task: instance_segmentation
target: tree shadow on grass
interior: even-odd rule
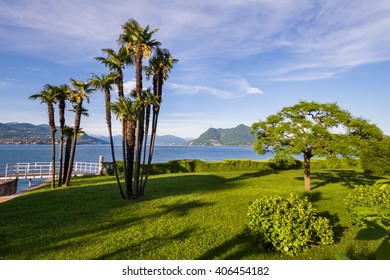
[[[205,207],[214,205],[216,203],[208,203],[200,202],[198,199],[194,201],[187,202],[183,203],[179,202],[178,203],[161,206],[158,208],[163,209],[163,212],[158,214],[158,216],[159,216],[171,213],[176,215],[179,217],[187,215],[189,211],[193,210],[192,209]]]
[[[112,259],[128,259],[128,255],[134,255],[134,252],[140,252],[138,253],[149,255],[160,248],[166,246],[172,242],[185,239],[192,235],[195,230],[194,228],[187,228],[181,232],[170,236],[160,237],[155,237],[147,239],[126,247],[119,249],[115,251],[104,254],[98,257],[97,259],[105,260]]]
[[[329,184],[336,184],[338,183],[349,188],[353,188],[358,185],[371,185],[376,181],[385,177],[374,176],[363,172],[359,172],[354,170],[325,170],[323,171],[317,171],[312,173],[311,176],[312,181],[311,182],[312,187],[310,188],[313,190],[318,188],[323,187]],[[294,179],[303,181],[303,176]]]
[[[236,235],[230,239],[223,243],[209,250],[197,259],[202,260],[223,259],[238,260],[245,259],[246,256],[249,256],[254,254],[258,254],[259,248],[257,244],[251,239],[246,230]]]

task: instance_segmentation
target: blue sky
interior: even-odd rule
[[[209,127],[230,128],[242,123],[249,125],[301,100],[324,102],[335,102],[356,116],[363,117],[378,125],[386,134],[390,134],[390,0],[367,1],[357,0],[324,1],[300,0],[194,0],[190,1],[176,0],[159,1],[153,0],[0,0],[0,122],[28,122],[36,124],[47,123],[46,108],[35,101],[28,100],[28,96],[36,93],[46,84],[58,85],[69,82],[69,78],[87,81],[93,72],[99,74],[107,72],[93,57],[101,56],[101,48],[117,48],[116,40],[121,31],[121,25],[130,18],[134,18],[143,26],[150,25],[151,29],[159,28],[155,38],[179,60],[164,87],[163,100],[158,131],[159,135],[171,134],[183,137],[197,137]],[[107,135],[104,114],[104,101],[102,93],[95,93],[87,106],[91,117],[82,119],[82,127],[88,134]],[[134,69],[130,68],[124,72],[127,92],[134,86]],[[67,120],[68,124],[73,124],[73,117],[69,112]],[[115,123],[115,133],[120,134],[120,125]]]

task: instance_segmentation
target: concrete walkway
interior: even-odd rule
[[[31,186],[26,188],[20,192],[12,195],[6,196],[0,196],[0,203],[2,203],[10,200],[16,197],[18,197],[27,193],[43,187],[47,185],[50,181],[49,180],[45,180],[45,181],[36,185]]]

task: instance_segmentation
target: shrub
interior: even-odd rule
[[[390,180],[386,179],[382,180],[378,180],[373,186],[356,186],[352,192],[348,195],[344,201],[346,207],[351,216],[352,222],[362,226],[366,226],[366,221],[374,221],[382,226],[386,226],[390,221]]]
[[[333,231],[329,224],[329,220],[323,217],[319,217],[307,197],[300,198],[296,195],[292,195],[288,198],[282,198],[278,196],[264,197],[255,201],[250,205],[247,216],[247,221],[248,227],[251,233],[258,241],[261,247],[278,251],[291,255],[307,250],[312,245],[325,245],[333,243]]]
[[[361,157],[361,165],[365,172],[376,175],[390,175],[390,138],[388,137],[381,141],[374,143],[366,148],[364,152]]]
[[[357,186],[348,196],[345,200],[345,204],[352,217],[353,223],[363,226],[364,228],[358,232],[356,239],[361,240],[374,240],[383,239],[376,251],[376,259],[385,260],[390,260],[390,180],[386,179],[377,181],[373,186]]]

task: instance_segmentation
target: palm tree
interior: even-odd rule
[[[112,131],[111,110],[110,104],[111,102],[111,94],[112,86],[115,82],[118,76],[114,73],[107,74],[109,75],[104,75],[104,74],[100,77],[93,73],[92,79],[90,81],[91,85],[95,87],[95,89],[103,91],[105,95],[106,120],[108,129],[112,158],[113,162],[113,166],[117,182],[122,198],[125,199],[125,196],[123,192],[119,177],[116,163],[114,146],[113,141]]]
[[[60,138],[59,159],[59,173],[58,186],[61,186],[63,182],[63,174],[65,174],[63,171],[63,152],[64,138],[65,116],[66,102],[69,98],[72,92],[72,90],[69,85],[65,84],[63,84],[56,88],[58,94],[57,95],[57,99],[59,106],[59,111],[60,133]]]
[[[147,171],[146,172],[145,179],[141,188],[141,193],[143,193],[146,186],[147,179],[150,173],[151,165],[152,158],[154,150],[157,127],[158,118],[162,99],[162,91],[163,83],[169,78],[169,74],[174,65],[179,61],[173,58],[169,50],[157,48],[156,53],[150,58],[149,62],[149,66],[144,67],[147,79],[152,78],[153,84],[153,92],[155,100],[152,104],[153,108],[152,124],[151,137],[149,148]]]
[[[96,57],[95,59],[99,61],[106,66],[109,70],[117,73],[117,79],[116,81],[118,89],[118,93],[119,99],[124,100],[124,93],[123,82],[124,78],[123,71],[127,65],[134,65],[134,60],[132,55],[127,51],[125,47],[120,47],[118,52],[108,48],[102,49],[102,52],[106,54],[106,57]],[[126,170],[126,166],[132,167],[134,163],[134,122],[125,120],[122,123],[122,131],[123,135],[122,148],[123,158],[125,170]],[[128,172],[126,173],[129,179],[125,180],[126,182],[126,189],[132,189],[132,173]]]
[[[120,98],[124,98],[124,93],[123,84],[124,76],[123,71],[127,65],[133,65],[134,63],[132,56],[128,53],[124,47],[121,47],[116,53],[113,49],[107,48],[102,49],[102,52],[106,54],[106,57],[95,57],[95,59],[105,65],[107,69],[113,72],[117,73],[118,94]]]
[[[134,104],[130,98],[131,97],[125,97],[122,99],[119,98],[116,102],[111,102],[111,110],[122,123],[134,123],[135,117],[136,119],[135,112],[135,108]],[[134,197],[134,193],[132,188],[132,184],[131,184],[134,165],[133,163],[130,164],[124,160],[125,183],[126,193],[125,198],[128,200]],[[126,126],[122,125],[122,145],[125,146],[126,142],[125,136],[127,132],[125,131],[125,127]],[[125,150],[123,150],[123,158],[129,158],[129,155],[126,155]],[[129,152],[128,148],[126,152]]]
[[[83,102],[85,98],[89,103],[89,95],[95,90],[91,87],[90,83],[86,83],[82,81],[71,79],[71,83],[75,91],[70,95],[70,101],[76,104],[75,120],[74,125],[74,133],[72,149],[71,153],[69,169],[68,170],[66,180],[66,186],[69,186],[72,172],[76,149],[77,143],[77,137],[80,128],[81,118],[83,111]]]
[[[35,100],[40,99],[42,105],[43,103],[47,104],[47,108],[48,114],[49,124],[51,131],[52,153],[51,160],[52,158],[52,169],[51,180],[52,178],[51,187],[55,189],[55,136],[56,130],[54,116],[54,105],[56,102],[57,93],[54,86],[46,84],[40,92],[40,93],[32,95],[28,98]]]
[[[127,52],[133,54],[135,58],[136,76],[136,100],[142,100],[142,58],[148,58],[151,54],[152,50],[160,45],[160,43],[152,38],[154,34],[158,31],[158,29],[150,30],[149,25],[144,28],[141,27],[138,22],[133,19],[129,19],[122,27],[123,32],[119,37],[118,41],[122,46],[126,48]],[[135,155],[134,188],[135,196],[139,197],[139,192],[140,168],[140,164],[142,152],[142,146],[144,135],[144,122],[145,108],[141,105],[137,110],[135,149],[136,151]]]

